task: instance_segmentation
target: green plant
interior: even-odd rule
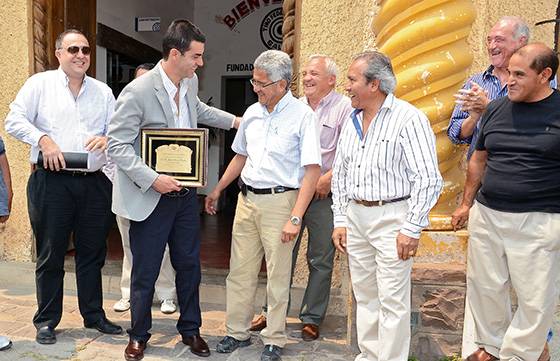
[[[410,356],[408,359],[408,361],[420,361],[414,356]]]

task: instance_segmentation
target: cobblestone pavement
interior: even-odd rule
[[[61,360],[80,361],[101,361],[124,360],[123,353],[128,340],[127,335],[114,336],[104,335],[96,331],[83,328],[82,321],[77,304],[74,273],[67,272],[65,280],[64,312],[62,320],[57,329],[57,343],[53,345],[40,345],[35,342],[35,330],[31,322],[36,306],[34,278],[34,263],[14,263],[0,262],[0,335],[7,335],[13,342],[13,347],[9,350],[0,352],[0,361],[57,361]],[[177,314],[169,315],[162,314],[156,304],[152,310],[153,318],[152,338],[146,351],[144,361],[167,360],[258,361],[263,345],[256,332],[252,337],[253,345],[239,350],[231,354],[219,354],[213,351],[209,358],[201,358],[190,353],[188,347],[182,344],[175,328]],[[342,317],[331,317],[326,319],[322,328],[320,340],[305,343],[300,336],[300,323],[296,317],[288,317],[287,331],[290,341],[284,350],[283,361],[334,361],[353,360],[357,350],[351,350],[346,344],[346,319]],[[201,287],[203,325],[201,332],[212,350],[225,333],[225,315],[224,304],[225,298],[223,286],[218,287],[206,284]],[[129,312],[117,313],[112,310],[112,305],[118,298],[118,272],[110,269],[113,265],[108,265],[109,270],[104,270],[104,286],[105,308],[108,318],[125,328],[129,326]],[[560,307],[554,318],[554,336],[550,345],[552,361],[560,361]],[[263,290],[261,285],[259,292],[261,299]]]
[[[24,361],[77,360],[98,361],[124,360],[123,353],[128,341],[127,335],[113,336],[105,335],[93,330],[83,328],[83,322],[78,310],[74,274],[67,272],[65,281],[64,311],[62,320],[57,329],[57,343],[53,345],[40,345],[35,342],[35,329],[31,322],[36,305],[33,270],[34,264],[28,263],[0,263],[0,334],[8,336],[13,342],[13,348],[0,352],[0,360],[13,361],[20,360]],[[209,358],[201,358],[192,354],[187,346],[182,344],[175,328],[177,313],[170,315],[162,314],[156,304],[153,309],[153,322],[152,335],[146,351],[144,360],[149,361],[161,360],[258,361],[263,345],[256,332],[252,337],[253,345],[236,351],[231,354],[219,354],[213,351]],[[300,324],[298,318],[288,317],[288,328],[289,341],[284,350],[283,361],[307,361],[311,360],[340,361],[353,359],[353,354],[346,345],[346,319],[339,317],[327,318],[321,330],[322,334],[318,341],[304,342],[300,336]],[[223,303],[201,303],[203,322],[201,333],[212,350],[225,333],[225,312]],[[119,313],[112,311],[112,305],[120,297],[116,292],[110,293],[106,291],[104,305],[108,318],[125,328],[129,325],[129,312]],[[202,298],[212,301],[212,289],[201,292],[205,294]],[[107,284],[107,275],[103,281]]]

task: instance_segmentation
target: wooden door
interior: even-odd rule
[[[62,32],[68,29],[72,28],[82,31],[87,38],[92,49],[90,64],[87,74],[95,78],[96,60],[96,0],[49,0],[47,1],[35,1],[45,3],[46,7],[45,12],[47,23],[46,22],[47,42],[41,45],[44,47],[44,56],[46,56],[46,69],[54,69],[58,67],[58,62],[54,54],[56,37]],[[36,71],[40,71],[45,69],[38,69],[36,64]],[[37,50],[41,50],[36,48],[35,53],[37,56]],[[35,41],[35,46],[38,46],[37,41]]]

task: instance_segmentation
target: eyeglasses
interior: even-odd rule
[[[252,86],[260,88],[265,88],[276,83],[280,81],[281,80],[274,81],[267,84],[264,84],[260,82],[253,79],[250,79],[249,82],[250,82]]]
[[[70,46],[65,49],[68,53],[69,53],[73,55],[77,54],[81,49],[82,54],[85,55],[89,55],[91,52],[91,48],[88,46]]]

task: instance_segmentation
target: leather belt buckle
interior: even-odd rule
[[[183,188],[179,191],[174,191],[166,193],[164,195],[171,198],[178,198],[185,197],[190,191],[190,189],[188,188]]]

